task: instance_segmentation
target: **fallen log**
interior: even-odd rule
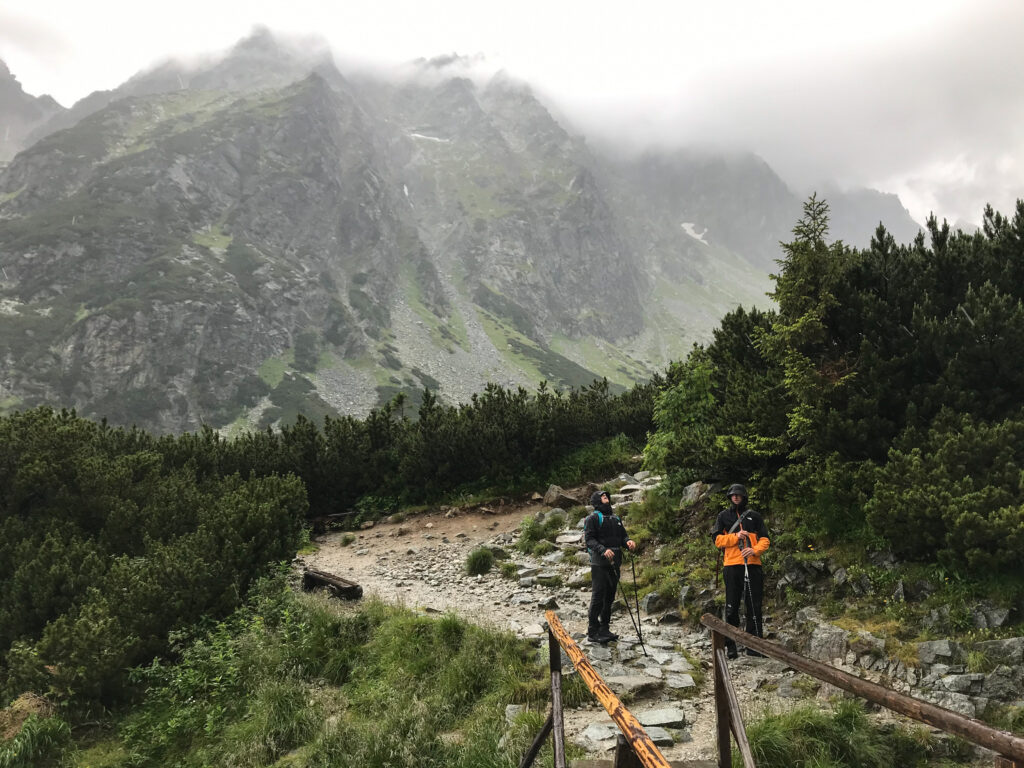
[[[353,600],[362,598],[363,590],[361,586],[344,578],[328,573],[307,568],[303,573],[302,587],[304,591],[312,591],[318,589],[325,589],[332,595],[339,598]]]

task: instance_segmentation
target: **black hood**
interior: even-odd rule
[[[608,494],[610,501],[610,494],[606,491],[595,491],[590,498],[590,503],[595,509],[607,514],[612,514],[612,508],[610,503],[602,503],[601,500],[602,495]]]

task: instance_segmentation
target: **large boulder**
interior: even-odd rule
[[[581,504],[580,500],[569,494],[560,487],[556,485],[550,485],[543,498],[543,503],[549,507],[560,507],[564,509],[570,508]]]

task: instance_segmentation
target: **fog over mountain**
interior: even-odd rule
[[[800,0],[778,5],[743,0],[721,7],[693,2],[640,2],[623,9],[568,0],[554,5],[531,0],[507,6],[453,0],[441,8],[398,0],[328,4],[305,0],[277,6],[236,2],[209,4],[189,0],[152,9],[105,0],[90,4],[49,0],[30,5],[0,8],[0,53],[32,94],[49,93],[68,106],[94,90],[115,88],[135,73],[169,56],[195,57],[228,47],[259,23],[297,39],[318,35],[329,42],[347,74],[358,65],[390,70],[416,58],[455,52],[472,56],[491,74],[501,68],[527,83],[571,131],[632,148],[677,148],[709,143],[722,150],[755,152],[801,195],[830,183],[843,189],[870,188],[898,195],[918,222],[933,211],[941,218],[978,222],[985,202],[1008,211],[1024,185],[1024,105],[1017,76],[1024,66],[1024,6],[1014,0],[870,1],[846,7]]]

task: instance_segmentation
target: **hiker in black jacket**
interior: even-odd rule
[[[584,526],[585,542],[590,555],[592,586],[592,596],[589,610],[587,639],[592,642],[604,644],[618,639],[618,635],[610,631],[610,615],[619,579],[623,546],[634,551],[635,543],[629,539],[621,519],[613,513],[608,492],[598,491],[593,494],[590,501],[595,511],[586,518]]]

